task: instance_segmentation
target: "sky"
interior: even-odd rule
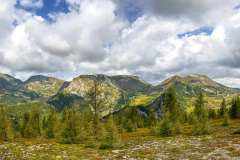
[[[231,87],[240,87],[240,0],[125,0],[0,0],[0,72],[10,74],[23,80],[32,75],[40,74],[57,77],[62,79],[69,80],[81,74],[136,75],[151,83],[156,84],[169,77],[174,75],[201,74],[207,75],[217,81]]]

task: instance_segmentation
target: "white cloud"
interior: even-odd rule
[[[35,9],[42,8],[44,4],[43,5],[43,0],[21,0],[19,1],[21,6],[28,8],[34,8]]]
[[[54,13],[55,22],[51,23],[38,16],[26,11],[14,8],[15,1],[3,1],[0,7],[0,46],[0,69],[6,72],[12,73],[20,77],[42,73],[60,76],[61,75],[68,79],[73,75],[82,74],[100,73],[111,74],[136,74],[152,82],[158,82],[170,75],[177,74],[184,74],[197,73],[206,74],[218,80],[227,79],[234,79],[234,83],[230,83],[235,87],[238,79],[240,79],[240,67],[240,50],[239,46],[240,40],[240,12],[232,9],[236,2],[221,0],[222,4],[215,1],[198,1],[180,0],[158,1],[152,0],[148,1],[140,0],[137,4],[143,8],[143,15],[131,24],[125,19],[117,14],[120,4],[113,0],[66,0],[70,7],[70,13]],[[179,39],[177,34],[190,31],[205,25],[210,25],[214,27],[213,33],[209,36],[203,35],[195,35]],[[13,25],[14,20],[18,22],[18,26]],[[227,80],[223,81],[228,85]]]
[[[233,0],[225,1],[227,0],[200,0],[202,1],[194,0],[143,0],[135,0],[134,2],[147,13],[149,13],[155,15],[162,16],[175,19],[177,18],[184,19],[190,19],[195,22],[199,21],[208,22],[214,20],[214,21],[218,20],[219,21],[220,20],[215,18],[220,16],[222,19],[224,15],[228,14],[237,3],[237,1]]]
[[[12,16],[14,11],[14,7],[13,7],[15,3],[15,1],[14,0],[10,0],[8,1],[1,1],[0,10],[0,44],[4,43],[4,39],[8,36],[13,28],[12,24],[13,22]]]
[[[112,43],[116,37],[118,37],[119,32],[125,23],[119,20],[114,13],[115,8],[115,4],[108,0],[100,1],[95,1],[82,1],[81,5],[79,10],[74,10],[70,13],[66,14],[61,14],[56,17],[56,22],[51,24],[45,21],[40,17],[32,15],[26,19],[19,21],[20,25],[16,26],[5,40],[8,44],[3,47],[2,52],[4,59],[2,66],[6,66],[15,71],[25,71],[46,72],[54,72],[60,70],[69,71],[69,68],[74,69],[72,65],[77,66],[81,63],[97,63],[105,59],[108,53],[106,47]]]

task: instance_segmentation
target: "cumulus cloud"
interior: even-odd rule
[[[111,44],[118,35],[121,28],[123,27],[124,23],[118,20],[114,14],[115,4],[108,0],[106,0],[103,4],[98,1],[81,1],[81,5],[78,10],[74,10],[70,13],[57,15],[55,23],[49,23],[42,18],[38,16],[33,15],[24,21],[20,21],[19,25],[16,26],[5,40],[8,45],[3,46],[3,51],[1,52],[5,58],[2,64],[16,71],[23,71],[48,72],[54,72],[59,70],[68,71],[70,70],[68,68],[74,69],[73,64],[86,63],[86,62],[93,63],[97,63],[100,61],[104,60],[108,53],[107,52],[106,47]]]
[[[14,0],[10,0],[8,1],[2,1],[0,7],[0,42],[2,45],[4,38],[5,40],[6,36],[8,36],[13,28],[12,24],[13,22],[12,16],[14,12],[14,6],[15,2]]]
[[[19,3],[20,5],[26,8],[31,8],[35,9],[42,8],[44,4],[43,5],[43,0],[20,0]]]
[[[163,16],[170,18],[176,18],[189,19],[196,22],[197,21],[201,20],[202,21],[208,22],[210,20],[216,20],[216,17],[226,15],[229,11],[230,13],[232,9],[237,3],[237,1],[233,0],[226,1],[224,0],[200,0],[202,1],[194,0],[147,0],[149,1],[143,0],[134,0],[135,4],[147,13],[154,15]],[[130,2],[130,0],[124,0],[123,2],[119,1],[117,2],[119,3],[123,3]]]
[[[11,0],[2,2],[0,9],[0,69],[5,72],[14,74],[19,77],[23,78],[32,74],[37,74],[41,73],[59,76],[69,79],[80,74],[104,73],[107,74],[136,74],[153,83],[158,83],[169,76],[176,74],[186,74],[195,73],[206,74],[215,79],[229,85],[236,86],[240,71],[240,50],[239,46],[240,40],[240,11],[232,8],[236,5],[235,1],[215,0],[192,1],[188,0],[171,0],[167,1],[161,0],[142,0],[134,1],[124,0],[120,1],[116,0],[66,0],[69,6],[70,12],[66,13],[54,13],[54,22],[50,22],[42,17],[26,10],[15,8],[16,0]],[[207,25],[214,28],[212,33],[208,35],[204,34],[195,34],[180,38],[177,35],[187,32],[189,32]],[[133,7],[141,9],[141,14],[137,15],[136,20],[130,23],[128,19],[129,14],[121,13]],[[21,5],[39,4],[41,2],[36,0],[20,0]],[[226,82],[231,79],[231,84]]]

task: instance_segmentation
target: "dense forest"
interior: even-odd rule
[[[76,103],[64,109],[63,111],[57,111],[51,106],[45,106],[45,110],[42,110],[44,104],[28,104],[28,109],[21,112],[14,112],[10,109],[15,106],[7,107],[1,104],[0,113],[0,141],[12,141],[23,138],[24,139],[40,138],[51,139],[59,143],[72,144],[84,144],[88,147],[94,147],[103,149],[110,148],[120,147],[124,145],[121,141],[121,134],[125,132],[133,132],[140,128],[150,128],[154,136],[174,136],[182,133],[182,127],[188,123],[191,127],[191,134],[196,135],[211,134],[211,128],[209,124],[212,120],[217,119],[221,120],[222,126],[227,127],[230,121],[236,119],[240,119],[240,98],[237,96],[233,97],[231,104],[227,104],[225,99],[223,98],[221,105],[216,109],[207,108],[204,94],[200,93],[197,97],[194,103],[194,109],[191,111],[187,111],[185,107],[181,105],[179,99],[181,99],[176,93],[175,88],[172,87],[167,90],[163,94],[165,100],[161,115],[159,116],[152,111],[140,112],[137,108],[142,107],[139,106],[128,107],[122,111],[103,117],[99,114],[99,110],[105,106],[105,99],[100,96],[101,94],[95,85],[88,98],[90,111],[80,111],[81,105]],[[234,134],[240,133],[240,128],[233,133]]]
[[[193,157],[191,159],[202,158],[209,150],[213,152],[207,158],[212,158],[228,156],[232,158],[239,156],[238,146],[240,131],[240,98],[238,89],[226,87],[202,75],[192,75],[184,77],[174,76],[164,81],[159,85],[153,86],[133,76],[111,76],[99,75],[95,76],[87,75],[76,78],[69,82],[42,76],[35,76],[24,82],[19,81],[9,76],[2,76],[2,89],[0,103],[0,154],[3,159],[98,159],[129,159],[133,157],[137,159],[151,158],[164,159],[175,159]]]

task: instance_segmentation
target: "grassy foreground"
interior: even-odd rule
[[[60,144],[53,141],[42,139],[19,139],[12,142],[8,142],[0,143],[0,160],[47,160],[53,160],[57,159],[62,160],[82,160],[121,159],[148,159],[152,160],[157,159],[190,159],[194,160],[199,159],[240,159],[240,135],[233,135],[234,130],[240,126],[240,120],[233,120],[228,127],[221,127],[222,120],[215,120],[210,122],[212,127],[211,134],[202,136],[191,136],[190,134],[191,126],[187,125],[183,126],[183,132],[180,136],[166,137],[157,137],[152,135],[150,129],[145,128],[137,130],[137,132],[129,133],[125,133],[121,135],[123,140],[123,147],[110,150],[102,150],[91,148],[87,148],[80,144]]]

